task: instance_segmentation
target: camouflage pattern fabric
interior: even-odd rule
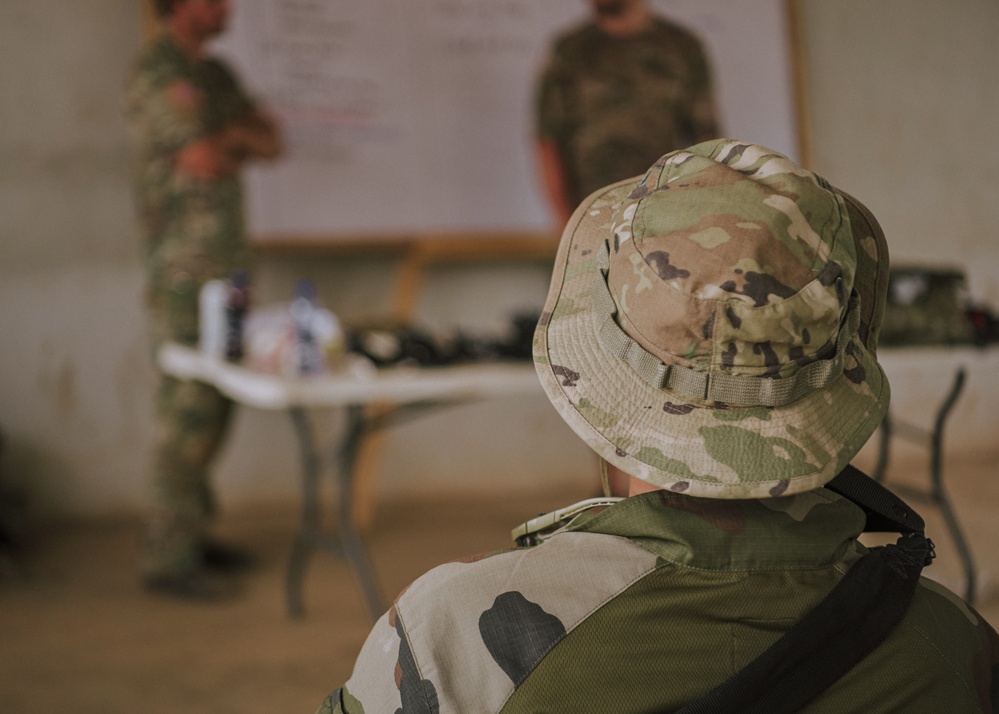
[[[244,234],[242,187],[238,175],[209,180],[189,177],[174,170],[174,156],[187,143],[205,136],[245,114],[253,106],[233,73],[217,59],[191,60],[164,34],[149,45],[138,58],[126,90],[127,118],[136,158],[136,186],[141,219],[146,235],[147,289],[154,349],[167,340],[193,345],[198,342],[198,298],[201,286],[208,280],[228,277],[234,269],[248,269],[249,256]],[[157,396],[158,432],[154,466],[153,509],[144,568],[148,575],[178,573],[198,566],[196,548],[212,509],[207,470],[225,431],[231,409],[227,400],[211,387],[197,383],[181,383],[163,375]]]
[[[564,232],[549,296],[536,333],[535,361],[544,389],[567,423],[606,461],[654,485],[694,496],[735,499],[788,495],[817,488],[832,479],[860,449],[886,414],[889,385],[875,358],[877,323],[883,313],[887,252],[881,231],[855,202],[775,151],[742,142],[718,140],[665,155],[638,181],[623,181],[593,195],[580,205]]]
[[[163,376],[157,391],[157,437],[154,455],[154,474],[151,510],[145,547],[143,570],[148,575],[189,572],[201,565],[201,553],[199,547],[204,539],[207,525],[216,508],[210,481],[209,467],[223,440],[230,422],[232,402],[215,389],[201,382],[179,380]]]
[[[865,550],[855,540],[866,520],[860,508],[828,490],[775,499],[732,501],[699,499],[659,491],[629,498],[605,510],[586,512],[540,545],[439,567],[417,580],[376,625],[362,649],[351,679],[325,701],[319,713],[408,713],[604,711],[611,712],[672,711],[712,688],[755,658],[824,597]],[[876,650],[804,710],[808,713],[990,711],[993,672],[999,662],[999,637],[978,614],[941,586],[924,579],[904,620]]]
[[[888,386],[875,357],[887,286],[888,258],[883,233],[863,205],[774,151],[742,142],[718,140],[666,155],[639,180],[622,181],[592,195],[580,205],[563,234],[548,302],[535,336],[535,361],[545,390],[566,421],[606,460],[661,489],[583,513],[538,545],[435,568],[408,588],[371,631],[348,682],[324,702],[319,713],[673,711],[726,680],[766,650],[827,595],[867,550],[856,541],[867,520],[862,508],[822,487],[858,451],[887,410]],[[869,655],[802,710],[808,713],[994,711],[998,703],[999,636],[973,609],[935,582],[921,579],[905,617]]]
[[[540,138],[551,139],[559,146],[566,163],[571,200],[574,205],[599,188],[639,174],[665,152],[719,136],[709,64],[699,40],[688,31],[657,17],[650,28],[639,35],[621,38],[609,35],[591,23],[570,31],[555,42],[539,82],[537,102],[537,133]]]

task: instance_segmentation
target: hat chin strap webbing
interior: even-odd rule
[[[773,714],[796,712],[828,688],[878,646],[903,617],[914,595],[921,571],[935,556],[932,542],[925,537],[923,519],[898,497],[849,464],[827,487],[859,505],[867,514],[866,532],[899,532],[903,535],[896,544],[874,548],[855,563],[826,597],[758,658],[704,696],[678,710],[676,714]]]

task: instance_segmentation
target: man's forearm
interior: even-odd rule
[[[558,145],[553,141],[546,139],[539,139],[536,144],[536,153],[542,182],[548,198],[550,206],[558,224],[559,233],[571,215],[575,207],[570,200],[568,188],[566,182],[566,172],[562,155]]]
[[[223,150],[234,160],[240,163],[249,159],[273,159],[280,155],[283,147],[278,129],[274,121],[255,111],[228,125],[219,133],[219,141]]]

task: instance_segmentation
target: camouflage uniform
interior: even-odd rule
[[[137,156],[137,190],[141,221],[146,232],[148,291],[154,349],[167,340],[194,345],[198,340],[198,298],[201,286],[208,280],[228,277],[234,269],[246,269],[250,260],[244,234],[242,190],[238,175],[209,180],[185,176],[174,169],[175,155],[184,145],[212,133],[246,114],[253,106],[232,72],[217,59],[190,59],[164,33],[140,54],[127,87],[127,117]],[[158,422],[152,517],[145,566],[147,574],[182,573],[198,566],[198,542],[212,507],[207,467],[223,437],[232,405],[213,388],[198,382],[182,382],[163,375],[157,394]]]
[[[605,510],[586,512],[539,546],[508,551],[473,562],[454,562],[434,569],[411,585],[376,625],[360,653],[352,678],[326,701],[319,713],[616,712],[672,711],[729,677],[771,645],[829,591],[864,550],[855,540],[866,520],[861,509],[830,491],[823,489],[779,499],[724,501],[692,498],[660,491],[629,498]],[[924,579],[904,620],[876,650],[804,711],[809,713],[948,712],[989,712],[990,668],[999,663],[999,638],[975,612],[941,586]]]
[[[883,231],[862,204],[770,149],[724,138],[665,155],[640,178],[614,183],[581,203],[563,232],[546,306],[535,333],[534,360],[544,391],[569,426],[608,463],[657,489],[581,515],[539,545],[472,562],[445,564],[417,580],[376,625],[361,652],[351,679],[324,704],[325,712],[409,712],[670,711],[701,696],[752,661],[816,606],[868,552],[856,541],[867,520],[862,509],[825,487],[862,448],[887,411],[890,389],[875,356],[888,283],[888,256]],[[969,607],[939,584],[922,579],[902,620],[877,647],[802,710],[808,712],[991,712],[998,707],[999,635]]]
[[[641,173],[662,153],[718,136],[709,64],[699,40],[686,30],[657,17],[650,28],[637,36],[615,38],[590,23],[571,31],[556,40],[540,81],[537,102],[537,135],[558,145],[565,161],[571,204],[576,205],[594,190]]]

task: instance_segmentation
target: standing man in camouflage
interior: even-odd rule
[[[536,113],[536,150],[542,183],[559,230],[566,224],[574,208],[589,194],[609,184],[641,173],[661,154],[719,136],[710,65],[701,41],[687,30],[653,13],[644,0],[588,0],[592,7],[592,19],[557,38],[539,80]],[[626,493],[627,484],[611,473],[608,486],[616,494]]]
[[[642,176],[613,184],[582,202],[563,232],[548,300],[535,334],[534,359],[544,390],[567,423],[608,465],[629,478],[629,497],[577,504],[518,529],[528,543],[511,551],[440,566],[415,581],[375,625],[345,686],[331,694],[319,712],[484,712],[674,712],[698,699],[697,712],[993,712],[999,704],[999,636],[972,608],[937,583],[917,577],[932,549],[919,524],[897,545],[868,551],[856,538],[873,520],[863,492],[891,495],[848,465],[886,414],[890,389],[875,354],[887,290],[888,254],[881,228],[862,204],[771,149],[718,139],[664,155]],[[723,682],[745,683],[761,655],[775,670],[723,694],[727,706],[704,705],[704,696]],[[846,584],[867,590],[889,580],[904,589],[906,597],[834,597]],[[860,656],[836,657],[827,639],[851,648],[862,632],[869,645]],[[811,676],[785,678],[783,666],[796,662],[812,668]],[[885,629],[878,609],[905,602]],[[826,616],[827,596],[837,604],[835,617]],[[810,684],[791,696],[783,685]],[[893,519],[911,514],[893,503]],[[780,650],[787,632],[797,646]],[[823,639],[798,648],[800,637]]]
[[[639,174],[663,153],[719,136],[709,63],[700,41],[690,32],[652,13],[644,0],[591,0],[593,19],[557,38],[540,79],[537,103],[537,150],[542,180],[560,230],[575,207],[590,193],[611,183]]]
[[[147,242],[148,291],[154,348],[169,340],[191,345],[198,342],[198,297],[201,286],[208,280],[228,278],[234,270],[248,270],[250,258],[245,238],[240,169],[247,160],[276,158],[281,148],[276,126],[250,100],[234,74],[224,63],[205,54],[206,42],[223,31],[230,10],[228,0],[155,0],[163,24],[159,35],[140,53],[127,88],[127,115],[137,159],[138,202]],[[143,569],[144,584],[153,591],[182,598],[215,599],[232,593],[231,583],[221,573],[244,563],[242,554],[207,538],[206,525],[213,506],[208,469],[223,437],[232,404],[212,387],[196,382],[183,382],[163,375],[160,380],[157,399],[159,433],[155,453],[153,507],[148,532]]]

